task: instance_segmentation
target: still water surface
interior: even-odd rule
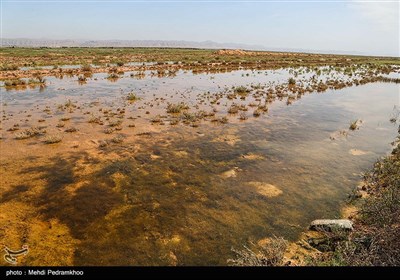
[[[226,87],[261,83],[267,86],[287,80],[288,71],[257,71],[241,71],[210,75],[196,75],[180,72],[176,77],[135,79],[128,76],[111,83],[103,74],[95,74],[85,85],[78,85],[76,78],[48,79],[49,85],[42,90],[34,89],[2,91],[3,112],[1,149],[0,228],[1,243],[19,246],[26,243],[32,248],[25,264],[104,265],[224,265],[233,255],[231,250],[273,235],[295,240],[311,220],[318,218],[337,218],[348,194],[359,183],[362,173],[367,171],[378,158],[390,152],[399,125],[388,120],[397,113],[399,102],[399,85],[379,83],[305,95],[288,106],[284,100],[271,103],[267,113],[255,119],[248,110],[249,120],[240,121],[237,116],[228,115],[229,122],[225,125],[202,121],[198,127],[150,124],[155,115],[165,115],[166,103],[186,102],[192,108],[211,110],[212,96]],[[100,108],[114,111],[125,107],[122,130],[113,132],[125,137],[123,142],[99,148],[99,141],[112,138],[103,132],[105,127],[88,122],[89,116],[98,115]],[[18,123],[21,129],[36,124],[41,117],[48,133],[63,133],[63,142],[51,145],[43,145],[43,136],[17,141],[7,129]],[[256,99],[250,96],[244,100],[221,99],[216,115],[224,116],[231,102],[248,105]],[[79,130],[75,133],[65,133],[55,126],[64,115],[70,115],[66,127],[73,126]],[[142,98],[133,104],[127,104],[125,97],[132,89]],[[70,99],[76,106],[71,113],[56,109]],[[350,121],[363,120],[356,131],[349,130]]]

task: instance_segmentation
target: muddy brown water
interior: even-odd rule
[[[47,77],[48,86],[43,88],[1,91],[2,105],[2,125],[0,145],[0,242],[9,247],[17,248],[29,244],[29,254],[19,262],[26,265],[226,265],[228,259],[234,257],[231,248],[241,249],[244,245],[275,235],[294,241],[314,218],[336,218],[348,195],[376,159],[390,152],[399,124],[390,122],[399,105],[399,85],[378,83],[306,95],[289,106],[278,100],[269,105],[269,112],[257,118],[252,117],[252,108],[247,112],[248,120],[240,121],[237,116],[226,113],[230,103],[247,104],[256,101],[250,96],[243,100],[220,99],[220,105],[210,105],[213,95],[227,87],[261,83],[267,85],[286,81],[290,75],[287,70],[273,71],[240,71],[211,75],[180,72],[174,77],[133,79],[126,72],[124,77],[113,82],[106,79],[107,74],[95,74],[83,85],[78,83],[76,77],[60,79]],[[203,120],[197,128],[186,125],[152,124],[151,119],[158,115],[166,116],[167,102],[175,103],[185,101],[192,108],[188,111],[217,109],[216,116],[228,116],[228,124],[218,124]],[[13,139],[18,132],[33,126],[43,126],[47,133],[24,140]],[[104,134],[108,121],[122,120],[121,129],[109,134]],[[43,142],[47,135],[58,135],[62,137],[61,143],[47,145]],[[102,142],[118,135],[124,139],[122,143],[109,142],[105,147],[99,147]],[[126,95],[133,90],[141,99],[133,103],[126,101]],[[348,129],[351,121],[362,119],[361,127],[353,132]],[[104,125],[87,122],[91,116],[103,118]],[[106,120],[104,110],[116,113]],[[67,133],[66,128],[76,127],[77,132]],[[56,126],[65,116],[64,127]],[[19,130],[7,131],[18,123]],[[68,101],[71,107],[62,108]]]

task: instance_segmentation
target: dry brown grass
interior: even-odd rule
[[[281,266],[284,264],[283,261],[284,254],[288,246],[288,242],[284,239],[280,237],[272,237],[264,244],[257,244],[251,243],[251,248],[244,246],[244,250],[240,250],[232,249],[232,250],[236,255],[236,259],[229,259],[228,264],[235,266]]]

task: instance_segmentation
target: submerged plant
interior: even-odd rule
[[[181,111],[189,109],[189,106],[186,104],[182,102],[183,103],[173,104],[169,103],[167,106],[167,113],[181,113]]]
[[[195,113],[191,113],[185,112],[182,114],[182,119],[184,123],[187,123],[194,122],[198,119]]]
[[[72,108],[77,106],[69,99],[65,102],[64,107],[68,108]]]
[[[224,124],[228,123],[228,118],[225,116],[222,117],[218,119],[219,123]]]
[[[33,128],[26,129],[17,133],[14,135],[15,139],[20,140],[27,139],[38,135],[45,134],[46,132],[46,131],[39,127],[31,127]]]
[[[130,92],[126,98],[128,101],[133,102],[134,102],[140,99],[134,92]]]
[[[24,80],[20,79],[15,79],[13,80],[6,80],[4,83],[4,84],[6,87],[19,86],[23,86],[27,84],[28,83]]]
[[[60,135],[54,134],[56,135],[50,135],[46,137],[44,141],[46,145],[47,144],[51,144],[58,143],[62,141],[62,137]]]
[[[102,122],[100,117],[98,116],[96,116],[92,114],[89,119],[88,122],[90,123],[94,123],[101,124]]]
[[[153,118],[151,120],[152,123],[157,123],[161,124],[163,122],[160,115],[158,115]]]
[[[0,71],[13,71],[18,70],[18,66],[16,65],[10,64],[12,65],[3,65],[0,67]]]
[[[83,83],[87,81],[87,78],[84,76],[82,75],[78,77],[78,82]]]
[[[114,80],[118,79],[120,77],[115,73],[110,73],[107,77],[107,79]]]
[[[239,94],[245,94],[249,92],[250,92],[250,90],[244,86],[239,86],[234,88],[234,93]]]
[[[116,129],[109,127],[111,128],[106,128],[104,131],[105,134],[110,134],[114,132],[115,130]]]
[[[61,121],[56,125],[56,127],[61,128],[65,126],[65,123]]]
[[[122,143],[124,141],[124,137],[120,135],[119,135],[115,136],[115,137],[111,139],[111,142],[116,143]]]
[[[72,118],[68,117],[63,117],[59,120],[64,121],[68,121]]]
[[[35,84],[44,85],[46,83],[46,79],[41,76],[36,76],[36,78],[34,79],[29,79],[28,82],[29,85],[37,85]]]
[[[269,238],[266,244],[257,244],[251,243],[251,248],[244,246],[244,250],[237,250],[232,248],[232,250],[236,255],[236,259],[228,259],[228,264],[235,266],[279,266],[283,265],[284,254],[288,246],[288,242],[283,238],[273,237],[274,238]]]
[[[81,70],[84,72],[91,72],[92,70],[92,69],[91,65],[87,64],[85,64],[81,66]]]
[[[75,127],[72,127],[68,128],[64,131],[69,133],[76,132],[77,132],[77,129]]]
[[[228,110],[228,113],[231,114],[237,114],[239,110],[239,107],[237,105],[233,104],[233,106],[232,104]]]
[[[112,127],[116,127],[121,125],[122,124],[122,120],[113,120],[109,121],[109,126]]]
[[[239,118],[241,120],[247,120],[248,118],[247,114],[245,112],[241,112]]]
[[[358,129],[359,124],[359,120],[358,119],[356,120],[351,122],[349,128],[350,130],[354,130]]]
[[[263,110],[257,109],[253,112],[253,116],[255,117],[259,117],[261,115],[262,111]]]
[[[179,119],[177,118],[172,119],[170,121],[170,125],[177,125],[179,123]]]

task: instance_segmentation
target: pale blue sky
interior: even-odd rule
[[[399,56],[399,1],[388,2],[327,1],[310,2],[300,1],[273,2],[269,1],[258,2],[254,1],[161,1],[85,1],[32,1],[2,0],[2,24],[3,38],[91,39],[160,40],[215,41],[225,43],[231,42],[262,45],[273,48],[291,48],[315,50],[337,50],[370,54]]]

